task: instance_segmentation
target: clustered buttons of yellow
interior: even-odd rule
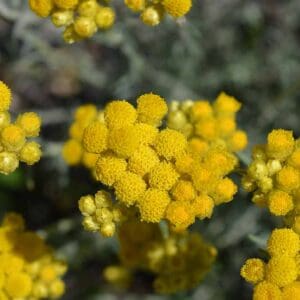
[[[92,104],[86,104],[78,107],[74,113],[74,121],[69,128],[69,138],[64,144],[62,150],[62,155],[66,163],[71,166],[82,165],[87,168],[93,171],[99,154],[94,154],[86,151],[83,147],[82,143],[84,130],[87,126],[96,121],[100,122],[104,120],[103,112],[100,110],[98,111],[96,106]]]
[[[105,237],[109,237],[113,236],[116,230],[117,225],[124,221],[126,218],[126,208],[114,203],[112,200],[111,194],[103,190],[99,190],[95,195],[96,196],[89,195],[81,197],[79,201],[79,208],[81,212],[84,217],[83,221],[83,225],[86,230],[94,232],[98,232]]]
[[[99,155],[95,168],[96,178],[103,184],[113,189],[117,201],[127,207],[132,206],[138,208],[141,221],[158,223],[162,220],[167,220],[173,230],[182,231],[194,222],[196,217],[202,219],[211,217],[214,206],[231,201],[237,190],[236,185],[226,175],[233,170],[237,163],[237,159],[232,154],[222,147],[211,147],[203,156],[195,155],[189,149],[186,137],[179,131],[167,128],[158,130],[167,111],[167,103],[158,95],[150,93],[139,96],[136,109],[130,103],[124,100],[111,101],[104,109],[104,121],[95,121],[85,128],[83,135],[83,145],[86,151]]]
[[[32,11],[40,17],[44,18],[51,17],[51,21],[55,26],[64,28],[63,37],[67,43],[72,43],[92,36],[99,30],[105,30],[110,28],[115,23],[115,13],[112,7],[108,6],[106,2],[105,5],[100,4],[97,0],[29,0],[29,4]]]
[[[55,257],[53,249],[48,246],[43,239],[33,232],[26,230],[23,218],[19,214],[13,213],[7,213],[4,218],[0,230],[0,299],[7,300],[20,299],[24,300],[39,299],[56,299],[61,297],[64,293],[65,289],[65,285],[61,278],[65,273],[67,269],[66,264]]]
[[[41,119],[35,112],[28,112],[21,114],[16,118],[15,122],[11,122],[11,117],[9,110],[12,99],[12,95],[10,90],[4,82],[0,81],[0,173],[7,175],[15,171],[19,167],[19,162],[23,162],[28,165],[32,165],[39,161],[41,156],[41,151],[40,146],[37,142],[28,140],[26,139],[36,137],[39,135],[41,124]]]
[[[163,237],[160,227],[156,224],[147,223],[132,219],[123,223],[118,231],[118,236],[120,244],[120,251],[119,255],[121,264],[119,265],[108,266],[103,273],[105,279],[112,284],[123,287],[129,286],[136,270],[145,270],[154,274],[153,288],[157,293],[164,294],[169,294],[191,289],[197,286],[204,277],[209,271],[216,257],[217,253],[215,248],[203,240],[200,234],[185,232],[179,235],[174,233],[167,237]]]
[[[274,300],[281,300],[300,299],[300,281],[298,281],[300,273],[299,265],[300,261],[300,243],[299,236],[292,229],[286,228],[273,230],[267,242],[267,250],[270,257],[267,263],[257,258],[252,258],[247,260],[241,270],[241,275],[245,280],[254,285],[253,300],[259,300],[271,299]]]
[[[67,43],[72,43],[83,39],[92,37],[98,30],[106,30],[113,26],[115,19],[115,13],[112,7],[108,5],[108,1],[103,1],[105,5],[96,0],[29,0],[29,4],[32,11],[40,17],[43,18],[51,17],[52,22],[55,26],[64,28],[63,37]],[[145,25],[154,26],[159,24],[163,18],[165,14],[168,14],[176,19],[185,15],[190,11],[192,4],[192,0],[124,0],[125,6],[135,13],[140,13],[141,20]]]
[[[244,131],[237,128],[236,119],[236,113],[241,109],[241,103],[237,101],[234,97],[230,96],[223,92],[221,92],[212,104],[205,100],[191,101],[193,100],[186,100],[181,102],[177,101],[172,101],[170,105],[170,111],[167,124],[170,128],[178,130],[184,134],[189,139],[189,147],[200,153],[204,153],[212,146],[219,145],[226,148],[231,152],[238,152],[246,148],[248,142],[247,135]]]
[[[169,14],[171,16],[176,19],[185,16],[190,10],[192,6],[192,0],[158,0],[154,1],[150,0],[124,0],[125,5],[131,10],[136,13],[139,13],[141,19],[144,24],[151,26],[155,26],[159,24],[162,20],[165,14]]]
[[[254,147],[252,155],[252,161],[247,170],[247,174],[243,177],[242,184],[247,191],[254,191],[253,202],[262,207],[267,207],[271,213],[277,216],[286,216],[287,224],[291,227],[298,233],[300,233],[299,205],[300,201],[300,141],[294,139],[292,131],[277,129],[268,134],[267,144]]]

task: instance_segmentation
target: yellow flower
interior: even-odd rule
[[[39,161],[41,157],[42,153],[39,144],[35,142],[27,142],[22,148],[20,151],[19,156],[20,161],[24,162],[28,165],[32,165]]]
[[[99,6],[96,0],[87,0],[80,3],[78,7],[78,11],[77,9],[79,15],[81,16],[90,17],[95,17],[96,14],[98,9],[99,9]]]
[[[68,164],[72,166],[72,165],[76,165],[80,163],[82,155],[82,147],[78,141],[71,139],[72,140],[68,140],[63,146],[62,153],[62,155],[64,159],[67,163]]]
[[[207,101],[195,101],[192,106],[191,109],[191,118],[195,121],[205,118],[209,118],[213,116],[213,110],[209,102]]]
[[[268,248],[267,246],[268,251],[272,256],[276,255],[279,256],[285,255],[293,257],[299,252],[300,248],[300,242],[299,237],[292,229],[284,228],[282,229],[275,229],[272,233],[268,240]]]
[[[6,111],[1,112],[0,110],[0,130],[2,130],[2,129],[10,124],[10,114]]]
[[[191,181],[183,180],[178,180],[174,187],[173,186],[172,192],[171,192],[174,199],[178,201],[192,201],[196,196],[196,192],[194,187]]]
[[[179,175],[176,171],[171,163],[163,162],[161,162],[152,169],[149,173],[149,183],[150,187],[155,188],[162,190],[170,190],[175,184],[178,179]]]
[[[165,129],[160,132],[156,138],[154,146],[158,154],[164,157],[168,160],[170,160],[177,157],[182,154],[183,154],[187,147],[187,141],[183,134],[182,134],[177,131],[170,129]]]
[[[41,124],[41,119],[36,113],[32,112],[28,112],[21,115],[17,118],[16,123],[18,125],[24,130],[26,137],[36,137],[39,135]]]
[[[22,148],[25,143],[26,139],[25,138],[25,133],[23,129],[17,125],[15,125],[11,124],[4,128],[1,133],[1,141],[4,147],[9,151],[18,151]]]
[[[232,133],[234,134],[229,138],[228,143],[229,149],[234,152],[237,152],[242,150],[245,149],[248,143],[248,140],[247,135],[244,131],[240,130],[235,131],[237,132]]]
[[[95,168],[97,177],[98,181],[99,180],[104,184],[108,185],[109,186],[113,185],[123,174],[125,172],[127,165],[126,161],[113,155],[107,155],[101,157],[97,160]]]
[[[13,298],[26,297],[30,294],[32,286],[32,281],[30,277],[25,273],[21,272],[9,275],[5,283],[5,289],[8,295]]]
[[[154,6],[149,6],[146,8],[145,8],[141,14],[141,21],[145,24],[149,26],[154,26],[158,25],[161,21],[163,16],[163,12],[161,8],[157,6],[153,5]]]
[[[280,159],[280,160],[284,159],[289,156],[292,152],[294,147],[294,140],[292,131],[289,131],[281,129],[276,129],[278,130],[274,130],[268,135],[267,152],[270,157]]]
[[[298,281],[296,281],[284,287],[282,291],[282,300],[288,300],[293,299],[297,300],[300,299],[300,282]]]
[[[155,151],[151,148],[152,147],[142,145],[135,151],[129,159],[128,162],[128,169],[132,172],[142,176],[151,171],[159,162],[159,158]]]
[[[212,198],[205,194],[200,194],[202,195],[197,196],[192,203],[192,208],[194,213],[199,219],[210,218],[213,212],[214,206],[214,202]]]
[[[294,206],[292,197],[287,193],[283,191],[277,190],[273,190],[269,195],[268,200],[268,204],[270,212],[275,215],[280,216],[286,215],[288,212],[292,210]]]
[[[118,129],[120,128],[129,126],[134,124],[137,118],[137,113],[135,109],[131,104],[124,100],[116,100],[111,102],[105,107],[104,114],[105,120],[107,125],[109,129]]]
[[[237,191],[237,187],[233,182],[232,180],[228,178],[223,178],[225,179],[221,179],[217,184],[213,192],[212,192],[214,200],[216,205],[218,205],[222,203],[226,203],[231,201],[233,200],[233,196],[235,195]]]
[[[269,261],[266,267],[266,280],[280,287],[286,286],[296,280],[298,274],[297,273],[297,267],[295,259],[285,255],[281,255],[283,256],[273,256]]]
[[[279,188],[288,191],[296,190],[300,185],[300,174],[298,170],[294,168],[289,166],[285,166],[278,172],[276,178]]]
[[[183,16],[188,13],[192,6],[192,1],[190,0],[163,0],[162,3],[167,13],[176,18],[182,17]]]
[[[11,94],[11,90],[9,88],[4,82],[0,81],[0,112],[3,112],[8,110],[10,106],[11,102],[11,98],[12,98]]]
[[[137,100],[137,106],[138,120],[141,122],[156,126],[159,126],[163,118],[166,114],[168,110],[168,108],[163,98],[158,95],[150,93],[140,96]]]
[[[280,300],[282,299],[280,290],[276,285],[266,281],[264,281],[256,285],[254,289],[253,300]]]
[[[138,203],[139,210],[141,215],[141,220],[146,222],[150,222],[157,223],[161,221],[165,215],[165,212],[167,207],[171,200],[170,199],[167,192],[153,188],[149,188],[139,200]]]
[[[241,276],[247,281],[253,284],[255,284],[263,280],[264,279],[265,267],[265,263],[261,260],[256,258],[252,258],[247,260],[241,269]]]
[[[108,29],[113,26],[113,25],[115,21],[115,13],[113,9],[109,7],[100,7],[95,17],[95,21],[98,28],[103,29],[101,30]]]
[[[172,201],[168,206],[167,208],[166,215],[167,220],[173,225],[175,230],[181,231],[185,230],[188,226],[194,222],[194,214],[193,214],[191,206],[186,202],[178,201]]]
[[[97,32],[97,27],[95,22],[92,18],[86,17],[77,17],[74,21],[74,29],[78,36],[82,38],[88,38],[95,34],[96,30]]]
[[[102,123],[98,121],[99,122],[94,122],[89,125],[84,131],[83,141],[83,145],[86,151],[93,153],[100,153],[105,150],[107,149],[107,145],[108,131],[107,127]]]
[[[143,179],[139,176],[131,172],[124,172],[120,178],[118,179],[114,185],[116,195],[117,199],[126,205],[131,205],[138,201],[142,196],[144,193],[146,189],[146,184]]]
[[[29,0],[29,3],[31,10],[39,16],[43,18],[45,18],[49,16],[54,6],[53,1],[54,0]]]
[[[218,96],[214,104],[213,104],[215,111],[216,109],[217,114],[221,114],[223,115],[227,114],[230,115],[237,112],[240,108],[241,107],[241,103],[237,101],[234,97],[230,96],[223,92],[221,92]]]
[[[17,169],[19,165],[19,161],[15,153],[7,152],[0,152],[0,173],[7,175],[13,172]]]

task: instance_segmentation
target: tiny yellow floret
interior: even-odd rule
[[[103,30],[108,29],[113,26],[113,25],[115,21],[115,13],[113,9],[109,7],[103,7],[99,8],[97,13],[95,17],[95,20],[97,27]]]
[[[41,124],[41,119],[36,113],[32,112],[28,112],[21,115],[17,118],[16,123],[18,125],[24,130],[26,137],[36,137],[39,135]]]
[[[83,140],[83,145],[86,151],[93,153],[100,153],[105,150],[107,149],[107,145],[108,131],[107,127],[102,123],[98,121],[99,122],[94,122],[87,127],[84,131]]]
[[[11,124],[4,128],[1,133],[1,141],[8,151],[18,151],[22,148],[25,143],[26,139],[25,138],[25,133],[23,129],[17,125],[15,125]]]
[[[54,7],[53,0],[29,0],[29,3],[30,7],[34,13],[43,18],[45,18],[49,16],[51,12]]]
[[[167,13],[174,17],[174,18],[178,18],[183,16],[187,14],[190,10],[192,6],[192,1],[190,0],[163,0],[163,2],[162,3]]]
[[[82,155],[82,147],[80,143],[78,141],[71,139],[64,143],[62,151],[62,155],[64,159],[67,163],[68,164],[72,166],[72,165],[76,165],[80,163]]]
[[[39,144],[33,141],[34,142],[29,142],[25,143],[25,144],[20,151],[19,156],[20,161],[24,162],[28,165],[32,165],[39,161],[41,157],[42,153],[41,149]]]
[[[241,269],[241,276],[247,281],[253,284],[255,284],[263,280],[264,278],[265,267],[265,263],[260,259],[254,258],[247,260]]]
[[[268,203],[269,209],[271,213],[277,216],[283,216],[293,209],[294,206],[292,197],[287,193],[283,191],[277,190],[272,190],[268,197]]]

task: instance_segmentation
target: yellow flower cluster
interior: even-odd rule
[[[29,0],[29,4],[32,11],[40,17],[44,18],[51,17],[52,22],[55,26],[64,28],[63,37],[67,43],[72,43],[79,40],[93,36],[98,30],[105,30],[111,27],[115,21],[115,13],[112,7],[100,5],[97,0]]]
[[[66,264],[56,259],[51,248],[35,233],[30,231],[25,230],[24,220],[20,215],[13,213],[8,213],[4,218],[0,230],[0,300],[20,299],[24,300],[39,299],[57,299],[63,295],[65,288],[64,282],[61,280],[61,276],[66,272]]]
[[[171,128],[181,131],[188,139],[191,148],[199,152],[205,153],[210,146],[219,145],[226,147],[228,151],[235,152],[243,150],[247,145],[247,136],[245,132],[237,128],[236,119],[236,113],[240,110],[241,104],[236,99],[222,92],[218,96],[212,105],[208,101],[202,100],[197,101],[187,100],[182,102],[174,101],[170,103],[170,112],[168,116],[168,121],[167,125]]]
[[[78,107],[74,114],[74,121],[71,125],[69,129],[69,138],[64,144],[62,150],[62,155],[66,163],[71,166],[82,165],[91,170],[93,170],[95,166],[98,156],[97,154],[90,153],[86,151],[83,147],[82,142],[84,129],[90,124],[96,120],[100,122],[103,120],[103,112],[97,110],[96,106],[92,104],[86,104]]]
[[[41,154],[40,145],[33,141],[28,141],[27,138],[37,137],[39,135],[41,124],[41,119],[36,113],[32,112],[23,113],[18,116],[14,123],[11,122],[11,117],[9,111],[12,98],[11,92],[7,85],[0,80],[0,173],[7,175],[11,173],[17,169],[20,161],[25,163],[28,165],[32,165],[40,160]]]
[[[140,14],[140,17],[143,23],[150,26],[155,26],[159,24],[163,18],[165,14],[168,14],[174,18],[182,17],[187,14],[190,10],[192,6],[192,0],[158,0],[154,1],[150,0],[124,0],[125,5],[132,11]]]
[[[133,275],[134,271],[141,269],[152,273],[156,276],[153,282],[153,286],[156,292],[162,294],[168,294],[190,289],[198,285],[210,269],[216,257],[217,253],[216,249],[211,245],[206,243],[198,233],[191,233],[185,232],[179,235],[173,233],[169,237],[164,238],[158,225],[131,220],[123,223],[119,229],[118,234],[120,245],[120,254],[121,266],[109,266],[104,271],[104,276],[107,281],[119,286],[125,286],[130,284],[130,280]]]
[[[281,300],[300,299],[300,281],[296,281],[300,274],[299,264],[300,262],[300,242],[299,237],[292,229],[285,228],[273,230],[267,244],[267,250],[270,256],[270,258],[266,264],[262,259],[252,258],[247,260],[241,270],[241,276],[247,281],[255,286],[253,296],[253,300],[264,300],[268,299],[277,300]]]
[[[293,228],[296,232],[300,233],[300,220],[299,216],[300,192],[300,141],[293,138],[293,132],[281,129],[277,129],[268,134],[267,144],[254,147],[252,155],[253,160],[247,169],[247,173],[244,177],[242,183],[243,187],[248,191],[254,191],[253,202],[262,207],[268,207],[270,212],[277,216],[285,216],[289,226]]]
[[[85,128],[83,136],[83,145],[86,151],[100,155],[95,166],[96,177],[101,183],[113,189],[117,200],[123,205],[138,207],[141,221],[157,223],[166,219],[174,230],[179,231],[184,230],[195,221],[195,217],[202,219],[211,216],[214,206],[231,201],[237,190],[236,185],[226,175],[233,170],[237,162],[236,158],[222,147],[211,147],[203,156],[195,155],[189,149],[186,137],[179,131],[167,128],[162,130],[158,129],[167,111],[166,102],[159,96],[151,93],[140,96],[137,100],[137,108],[133,107],[130,103],[124,100],[111,101],[104,109],[104,121],[95,121]]]
[[[108,6],[107,3],[103,6],[96,0],[29,0],[30,7],[33,12],[40,17],[44,18],[51,17],[52,22],[55,26],[64,28],[63,37],[67,43],[72,43],[93,36],[99,30],[106,30],[113,26],[115,19],[115,13],[112,7]],[[158,25],[166,13],[175,18],[181,17],[185,15],[190,11],[192,4],[192,0],[124,0],[124,5],[134,12],[140,13],[141,21],[145,24],[151,26]]]
[[[110,237],[114,235],[117,225],[123,221],[126,217],[125,208],[117,204],[113,203],[111,196],[108,192],[101,190],[96,193],[95,196],[89,195],[81,197],[79,201],[79,208],[81,212],[84,217],[83,224],[84,228],[89,231],[98,232],[105,237]]]

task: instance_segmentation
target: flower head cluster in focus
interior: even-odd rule
[[[11,120],[11,115],[9,111],[12,99],[11,91],[4,82],[0,81],[0,173],[7,175],[11,173],[17,169],[19,165],[19,162],[23,162],[31,166],[40,160],[41,154],[40,146],[37,142],[28,140],[26,139],[36,137],[39,135],[41,124],[41,119],[35,112],[28,112],[18,115],[14,123]]]
[[[297,280],[300,274],[299,266],[300,260],[300,245],[299,236],[292,229],[286,228],[273,230],[267,242],[267,250],[270,257],[266,263],[264,260],[257,258],[252,258],[247,260],[241,270],[241,275],[245,280],[254,285],[253,300],[259,300],[271,299],[274,300],[283,300],[300,299],[300,281]]]
[[[4,218],[0,230],[0,299],[8,299],[6,300],[19,299],[29,300],[32,299],[56,299],[62,296],[65,290],[65,285],[61,278],[65,273],[67,269],[66,264],[55,257],[53,249],[49,247],[41,237],[34,232],[26,230],[23,217],[15,213],[7,213]]]
[[[170,105],[170,111],[168,118],[167,127],[181,131],[188,139],[190,144],[199,154],[206,152],[209,147],[218,145],[227,149],[231,152],[237,152],[245,149],[248,143],[246,134],[244,131],[237,128],[236,119],[236,113],[241,109],[241,103],[237,101],[234,97],[230,96],[223,92],[221,92],[212,104],[205,100],[191,101],[193,100],[186,100],[181,102],[177,101],[172,101]]]
[[[254,147],[252,155],[253,160],[247,169],[247,173],[244,177],[242,183],[243,187],[248,191],[254,191],[252,201],[259,206],[263,207],[267,207],[272,214],[278,216],[284,216],[288,226],[292,228],[295,232],[300,233],[300,216],[299,212],[300,190],[300,145],[299,140],[295,140],[292,131],[277,129],[268,134],[267,144]]]
[[[87,152],[99,154],[95,167],[96,178],[104,185],[111,188],[118,203],[138,210],[139,218],[142,222],[158,223],[163,220],[167,221],[171,229],[178,232],[184,230],[195,222],[195,218],[203,219],[211,217],[215,205],[230,202],[237,191],[237,187],[227,175],[234,170],[238,162],[236,157],[226,148],[218,144],[207,147],[205,151],[199,151],[196,145],[192,145],[181,132],[170,128],[160,129],[163,119],[167,113],[168,109],[166,102],[158,95],[150,93],[140,96],[137,100],[137,109],[125,100],[118,100],[110,102],[104,109],[104,121],[95,121],[85,128],[83,135],[83,146]],[[81,200],[80,204],[82,213],[89,216],[91,223],[90,230],[95,231],[97,223],[101,222],[101,218],[93,216],[96,205],[87,205],[91,200]],[[88,210],[93,207],[92,214]]]
[[[40,17],[44,18],[51,17],[51,21],[55,26],[64,28],[63,35],[64,40],[68,43],[73,43],[80,40],[91,37],[99,30],[106,30],[113,26],[115,19],[115,13],[113,8],[109,5],[109,1],[85,0],[29,0],[30,7],[33,12]],[[141,21],[145,24],[152,26],[158,25],[166,13],[175,18],[181,17],[188,13],[192,5],[192,0],[158,0],[154,1],[146,0],[125,0],[124,3],[131,11],[140,13]]]
[[[153,288],[157,293],[164,294],[168,294],[191,289],[197,286],[211,268],[216,256],[217,252],[215,248],[204,241],[200,234],[196,233],[190,233],[186,231],[182,234],[172,234],[165,238],[162,233],[159,225],[142,222],[132,219],[123,223],[118,230],[118,238],[120,245],[119,257],[122,264],[109,266],[104,271],[104,276],[107,281],[115,285],[123,287],[129,286],[137,270],[143,270],[154,274]]]

